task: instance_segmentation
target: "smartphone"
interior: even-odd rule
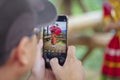
[[[49,63],[52,58],[58,58],[59,64],[62,66],[64,63],[66,59],[67,53],[67,36],[68,26],[67,28],[68,21],[66,16],[58,16],[58,18],[55,23],[54,23],[43,28],[43,56],[45,60],[46,66],[46,68],[51,68],[50,65],[50,63]]]

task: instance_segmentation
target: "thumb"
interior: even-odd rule
[[[59,65],[58,60],[57,58],[54,58],[50,60],[50,64],[52,69],[54,73],[58,73],[58,70],[59,72],[62,67]]]

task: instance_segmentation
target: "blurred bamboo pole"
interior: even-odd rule
[[[111,39],[113,35],[109,33],[96,33],[92,36],[80,36],[81,31],[87,29],[92,28],[92,29],[94,28],[103,26],[102,17],[102,13],[98,11],[99,12],[93,12],[87,13],[83,15],[75,17],[73,17],[69,18],[68,23],[68,45],[85,45],[89,47],[100,47],[104,48],[108,43],[110,39]],[[41,37],[42,39],[42,35],[43,35],[41,32]]]
[[[68,38],[68,44],[71,45],[86,45],[90,47],[105,47],[108,43],[112,36],[112,35],[107,33],[95,34],[92,36],[80,36],[80,32],[83,30],[91,28],[100,27],[98,26],[103,26],[102,17],[102,12],[96,11],[98,12],[94,12],[86,13],[83,15],[71,18],[69,18],[69,22],[68,27],[69,25]]]

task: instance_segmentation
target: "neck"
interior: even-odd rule
[[[15,71],[15,70],[9,67],[9,66],[7,67],[0,67],[0,80],[19,80],[18,77],[18,76]]]

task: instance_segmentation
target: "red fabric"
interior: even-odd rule
[[[120,54],[119,52],[116,52],[120,50],[120,43],[119,36],[116,34],[112,39],[109,44],[107,49],[109,50],[106,50],[104,58],[104,63],[102,69],[102,73],[107,76],[114,77],[120,77],[120,67],[118,67],[118,64],[120,64],[120,55],[116,55],[119,54]],[[108,65],[110,64],[107,63],[106,65],[106,62],[113,63],[115,63],[112,67]],[[113,52],[111,56],[111,53],[112,51],[110,50],[114,50],[114,54]]]
[[[102,69],[102,73],[105,75],[113,77],[120,77],[120,68],[111,68],[107,66],[104,65]]]
[[[108,48],[116,49],[120,49],[120,43],[119,36],[117,35],[115,35],[111,41],[108,46]]]
[[[105,58],[104,56],[105,60],[105,61],[116,62],[120,62],[120,56],[112,56],[107,53],[105,53]]]

